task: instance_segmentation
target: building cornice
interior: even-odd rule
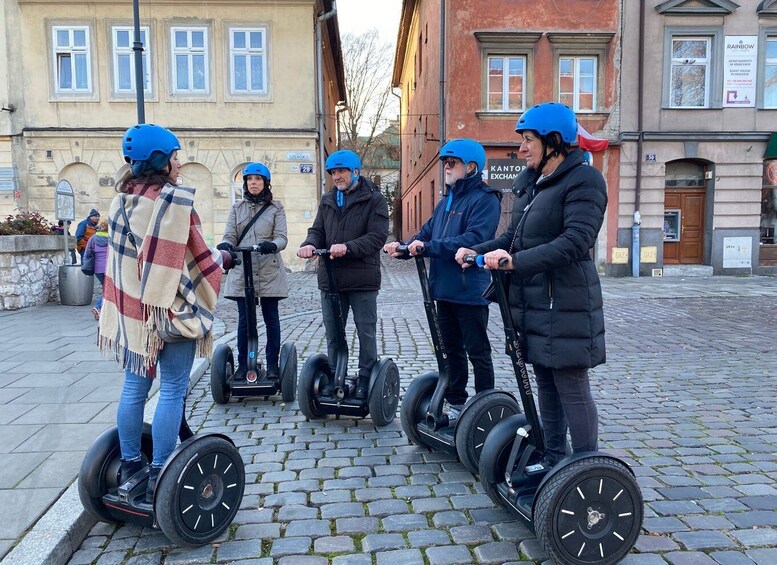
[[[740,6],[734,2],[729,0],[704,0],[692,2],[688,0],[668,0],[654,7],[659,14],[678,15],[727,15],[732,13]]]
[[[578,33],[566,32],[547,32],[548,41],[555,44],[563,44],[600,45],[605,45],[611,42],[615,35],[615,32],[582,32]]]
[[[513,45],[516,43],[536,43],[542,36],[543,32],[529,32],[517,31],[502,30],[498,31],[475,31],[474,35],[478,42],[482,43],[499,44],[508,44]]]
[[[710,132],[688,131],[666,132],[668,131],[645,131],[643,134],[643,141],[673,141],[677,142],[688,141],[697,141],[746,142],[750,141],[757,142],[767,142],[771,132],[755,131],[739,131],[735,132],[717,131]],[[637,132],[621,132],[619,136],[620,142],[636,142],[639,136]]]

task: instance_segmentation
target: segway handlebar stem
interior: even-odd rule
[[[325,267],[327,275],[329,290],[327,294],[332,308],[335,314],[337,337],[337,358],[334,362],[335,392],[336,396],[342,398],[344,395],[345,379],[347,374],[348,348],[345,336],[345,320],[343,319],[338,286],[335,271],[334,261],[325,261]],[[330,249],[315,249],[313,252],[314,256],[323,257],[331,257]]]
[[[545,450],[544,438],[533,393],[531,384],[522,351],[519,334],[514,325],[507,296],[503,271],[495,270],[491,274],[502,319],[505,333],[507,350],[512,362],[518,383],[520,395],[529,427],[530,442],[538,449]],[[484,268],[485,262],[483,255],[468,254],[463,257],[464,262]],[[499,265],[505,265],[509,261],[506,257],[499,261]]]

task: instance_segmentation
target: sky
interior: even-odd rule
[[[395,45],[401,10],[402,0],[337,0],[338,23],[341,34],[349,33],[360,34],[373,28],[378,28],[382,39]]]

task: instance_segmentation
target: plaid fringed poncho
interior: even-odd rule
[[[198,215],[193,208],[195,189],[170,185],[135,184],[113,199],[109,213],[110,246],[103,290],[103,305],[100,315],[98,346],[104,355],[114,357],[122,366],[139,375],[153,378],[158,354],[165,344],[159,332],[171,331],[197,341],[196,356],[209,357],[212,349],[211,328],[222,276],[220,251],[209,249],[203,238]],[[124,205],[137,248],[130,242],[121,209]]]

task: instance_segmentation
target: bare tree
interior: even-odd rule
[[[372,164],[379,135],[391,123],[387,116],[392,110],[393,102],[390,83],[393,61],[394,46],[381,40],[377,28],[359,35],[345,34],[342,38],[342,44],[347,100],[347,109],[339,114],[339,124],[342,147],[358,152],[366,168]]]

